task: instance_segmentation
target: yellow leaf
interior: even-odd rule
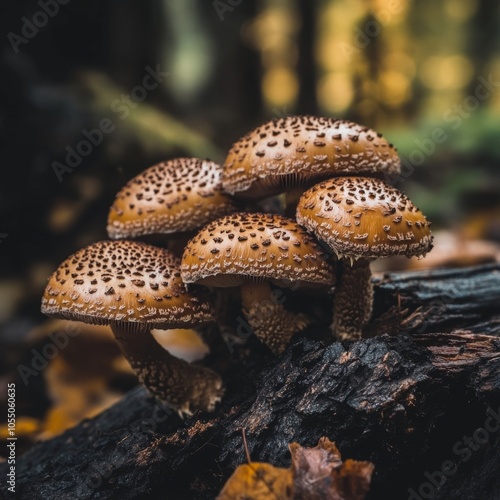
[[[289,469],[279,468],[266,463],[251,462],[250,464],[240,465],[235,471],[226,483],[216,500],[285,500],[293,498],[293,483],[292,474]]]

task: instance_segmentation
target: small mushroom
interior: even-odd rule
[[[184,283],[195,283],[213,287],[226,287],[241,286],[243,312],[258,338],[277,354],[285,349],[294,333],[303,329],[307,323],[303,315],[292,314],[277,301],[269,283],[284,287],[332,285],[333,281],[333,270],[324,253],[314,238],[292,220],[281,216],[259,213],[238,213],[223,217],[207,225],[189,242],[184,252],[181,265],[181,273]]]
[[[335,292],[333,329],[338,338],[352,340],[360,337],[364,326],[369,322],[372,313],[373,289],[369,264],[372,259],[394,255],[415,256],[423,256],[432,249],[432,238],[429,228],[430,224],[416,206],[401,192],[378,179],[358,177],[340,177],[319,183],[303,194],[297,208],[297,221],[329,246],[340,260],[339,265],[339,277]]]
[[[214,162],[193,158],[178,158],[152,166],[141,173],[128,182],[117,195],[109,213],[107,229],[109,237],[113,239],[134,238],[146,235],[173,234],[186,232],[198,229],[213,219],[235,211],[235,204],[229,196],[223,193],[221,184],[222,168]]]
[[[142,243],[127,241],[102,241],[91,245],[77,252],[62,263],[49,280],[42,299],[42,312],[48,316],[110,326],[124,354],[140,380],[152,393],[182,414],[190,414],[192,410],[212,410],[223,394],[222,381],[216,373],[204,367],[192,365],[171,355],[156,342],[149,331],[154,328],[187,328],[204,324],[213,320],[212,310],[205,294],[199,291],[187,292],[180,276],[179,260],[166,250]]]
[[[311,116],[293,116],[273,120],[251,131],[233,145],[224,163],[222,182],[225,191],[239,198],[260,198],[273,195],[297,187],[306,188],[321,180],[341,175],[365,175],[396,174],[400,172],[400,160],[394,147],[373,130],[350,121]]]

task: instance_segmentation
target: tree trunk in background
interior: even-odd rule
[[[380,82],[380,71],[382,63],[381,58],[381,38],[383,35],[383,27],[373,14],[371,11],[358,25],[360,30],[369,38],[366,46],[363,50],[363,55],[368,71],[367,78],[361,78],[358,85],[366,85],[367,81],[371,83],[371,88],[375,89],[379,88]],[[366,99],[373,100],[374,104],[371,108],[367,110],[359,108],[356,104],[359,100],[354,100],[354,108],[360,116],[359,121],[377,129],[380,122],[384,122],[385,107],[379,91],[379,95],[371,95],[361,92],[361,98]],[[373,35],[372,26],[377,26],[380,30],[380,34]]]
[[[466,95],[475,95],[475,91],[477,86],[477,77],[481,75],[486,78],[488,77],[488,65],[492,63],[493,58],[498,52],[499,43],[498,40],[498,25],[499,9],[498,2],[488,1],[485,0],[477,2],[477,11],[468,24],[469,32],[469,39],[467,45],[468,51],[463,55],[468,55],[474,67],[474,77],[471,81]]]
[[[215,66],[210,80],[203,92],[198,115],[203,116],[208,130],[213,141],[227,150],[234,141],[263,120],[263,109],[261,87],[261,66],[260,53],[243,40],[242,34],[245,24],[253,20],[259,13],[258,2],[254,0],[245,0],[224,13],[223,20],[219,19],[214,2],[201,2],[200,8],[205,19],[212,20],[208,25],[215,50]]]
[[[147,64],[153,66],[161,61],[148,59],[149,54],[154,54],[154,48],[158,34],[158,28],[151,30],[151,21],[156,15],[154,4],[137,2],[122,2],[114,0],[107,5],[103,3],[101,15],[105,17],[104,29],[108,30],[102,49],[107,59],[105,71],[110,76],[126,91],[141,83]]]
[[[298,39],[298,45],[299,55],[297,67],[297,72],[299,80],[299,92],[296,110],[298,114],[310,114],[314,115],[318,113],[317,92],[317,69],[315,53],[315,42],[317,7],[317,0],[310,0],[308,1],[299,1],[298,4],[301,26]]]

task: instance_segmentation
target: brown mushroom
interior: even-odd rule
[[[157,164],[147,169],[132,179],[120,190],[109,212],[107,229],[109,237],[113,239],[132,238],[151,236],[156,243],[159,236],[169,235],[169,239],[166,245],[175,255],[182,255],[185,245],[195,230],[199,229],[211,220],[235,211],[237,207],[231,197],[223,193],[221,181],[222,167],[212,161],[195,158],[178,158]]]
[[[42,312],[49,316],[95,324],[110,325],[124,354],[140,380],[152,393],[182,414],[190,414],[192,410],[212,410],[223,393],[221,378],[214,372],[204,367],[191,365],[171,355],[154,340],[149,331],[154,328],[187,328],[213,321],[211,306],[203,292],[187,292],[180,276],[179,260],[166,250],[142,243],[126,241],[103,241],[91,245],[77,252],[62,263],[49,280],[42,301]]]
[[[276,215],[257,213],[238,213],[223,217],[207,225],[189,242],[184,252],[181,265],[181,274],[184,282],[216,287],[240,286],[244,313],[258,338],[276,353],[282,352],[288,344],[293,334],[303,329],[307,325],[304,316],[290,313],[277,300],[270,287],[270,283],[283,287],[332,285],[333,281],[333,270],[315,239],[291,219]]]
[[[211,220],[235,211],[235,204],[229,196],[223,193],[221,184],[222,168],[214,162],[193,158],[179,158],[160,163],[147,169],[128,182],[117,195],[109,213],[107,229],[109,237],[113,239],[132,238],[147,235],[182,233],[198,229]]]
[[[340,260],[339,277],[335,292],[333,331],[341,339],[355,339],[361,336],[363,328],[369,321],[372,313],[373,291],[369,264],[371,259],[395,255],[416,256],[423,256],[432,249],[432,238],[429,228],[430,224],[416,206],[402,193],[381,180],[361,177],[340,177],[319,183],[303,194],[297,208],[297,221],[329,246]]]
[[[266,123],[250,132],[233,145],[224,163],[222,182],[225,191],[240,198],[259,198],[276,194],[295,187],[308,187],[323,179],[341,175],[361,175],[396,174],[400,172],[400,160],[394,147],[373,130],[349,121],[311,116],[294,116],[277,119]]]

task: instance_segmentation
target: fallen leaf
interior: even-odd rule
[[[372,463],[365,461],[358,461],[349,459],[342,461],[341,455],[335,444],[326,437],[322,437],[315,448],[305,448],[297,443],[291,443],[289,447],[292,458],[292,466],[288,469],[275,467],[270,464],[253,462],[238,467],[226,483],[216,500],[363,500],[368,493],[374,468]],[[245,449],[246,441],[244,436]]]
[[[289,447],[292,457],[292,469],[294,480],[294,500],[363,500],[368,492],[374,467],[372,463],[364,461],[347,460],[343,463],[340,453],[335,444],[326,437],[322,437],[315,448],[305,448],[297,443],[291,443]]]
[[[291,469],[279,468],[266,463],[251,462],[251,463],[238,466],[235,471],[226,483],[216,500],[282,500],[293,499],[293,481]]]
[[[355,500],[363,500],[368,493],[370,487],[371,479],[374,470],[374,466],[371,462],[365,461],[359,461],[347,459],[340,468],[333,472],[335,488],[338,493],[338,499]]]

